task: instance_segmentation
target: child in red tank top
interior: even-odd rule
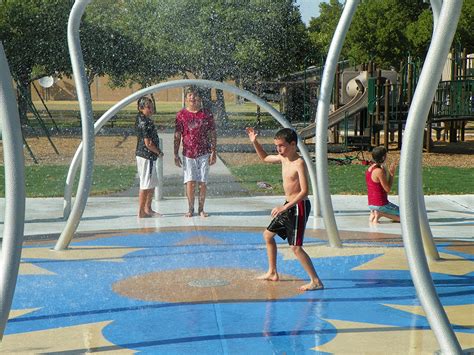
[[[394,204],[389,202],[387,196],[391,189],[396,167],[395,163],[391,164],[388,170],[389,175],[387,180],[387,172],[385,167],[383,164],[385,161],[388,153],[384,147],[377,147],[372,150],[372,156],[374,163],[366,170],[365,178],[367,187],[368,201],[370,212],[369,221],[372,223],[377,223],[381,216],[391,219],[396,222],[400,222],[399,211],[399,207]]]

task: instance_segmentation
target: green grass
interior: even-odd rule
[[[434,167],[427,167],[423,169],[423,190],[425,195],[436,194],[471,194],[474,190],[474,169],[470,168]],[[270,164],[258,164],[238,167],[230,167],[232,174],[250,191],[255,194],[283,194],[281,183],[281,166]],[[339,194],[366,195],[365,179],[364,174],[366,167],[361,165],[354,164],[339,166],[329,165],[329,182],[331,194]],[[274,189],[270,190],[261,189],[257,187],[258,181],[263,181],[272,185]],[[391,194],[398,194],[398,179],[396,175]]]
[[[78,101],[47,101],[47,105],[57,126],[61,128],[65,128],[80,127],[80,115]],[[254,103],[248,102],[241,104],[237,104],[233,103],[226,103],[226,109],[228,114],[230,127],[242,128],[251,125],[255,125],[257,107]],[[167,128],[174,128],[176,113],[180,110],[182,106],[180,102],[157,102],[157,111],[153,116],[156,123]],[[117,120],[113,122],[114,127],[133,127],[135,118],[137,112],[135,103],[127,106],[117,113]],[[114,102],[93,102],[93,109],[96,120],[106,111],[116,103]],[[262,126],[269,129],[278,127],[277,122],[266,112],[263,109],[261,114]],[[41,116],[47,127],[54,127],[53,123],[46,112],[42,111],[44,106],[39,102],[35,102],[35,105],[41,113]],[[29,125],[36,129],[41,128],[39,123],[32,114],[29,114]],[[107,126],[112,125],[109,122]]]
[[[68,166],[27,166],[25,169],[25,177],[26,193],[27,197],[59,197],[64,196],[64,186],[68,169]],[[136,167],[132,166],[95,166],[94,171],[91,195],[102,195],[126,190],[133,185],[136,172]],[[5,197],[5,185],[0,183],[0,197]],[[0,181],[4,181],[4,167],[0,166]],[[77,188],[78,175],[76,179],[76,184],[73,190],[75,192]]]
[[[79,111],[79,105],[78,101],[46,101],[49,111]],[[257,108],[256,104],[252,102],[247,102],[240,104],[234,102],[226,101],[226,108],[228,112],[235,112],[239,113],[244,112],[251,112],[255,113]],[[163,101],[157,101],[157,112],[176,112],[181,109],[183,103],[174,101],[165,102]],[[93,111],[106,111],[117,102],[111,101],[92,101]],[[122,109],[123,112],[136,113],[136,103],[134,102]],[[40,101],[33,101],[38,110],[42,110],[44,107]],[[273,107],[278,108],[278,105],[274,104]]]
[[[428,167],[423,169],[423,190],[426,195],[435,194],[471,194],[474,190],[474,168]],[[229,167],[232,173],[253,195],[283,195],[281,176],[281,166],[276,164],[258,164],[239,167]],[[27,197],[60,197],[64,195],[64,185],[68,168],[67,166],[27,166],[25,172]],[[103,195],[126,190],[132,186],[136,173],[136,166],[95,166],[94,171],[91,195]],[[353,164],[341,166],[329,165],[329,180],[331,194],[365,195],[366,191],[364,173],[366,166]],[[256,187],[260,180],[272,185],[273,189],[269,190]],[[398,194],[398,181],[396,176],[393,187],[392,194]],[[0,197],[4,197],[5,193],[4,184],[0,184]],[[4,167],[0,166],[0,181],[4,181]],[[77,179],[73,192],[77,189]]]

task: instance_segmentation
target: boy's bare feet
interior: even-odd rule
[[[324,289],[324,285],[321,283],[310,282],[310,283],[303,285],[298,289],[301,291],[309,291],[320,290]]]
[[[267,273],[256,278],[259,280],[272,281],[279,281],[279,276],[277,272],[267,272]]]
[[[376,211],[372,210],[369,218],[370,223],[372,223],[377,224],[381,216],[380,215],[378,211]]]
[[[200,218],[201,217],[205,218],[209,216],[209,214],[205,212],[203,210],[199,211]]]
[[[372,223],[374,218],[374,214],[372,210],[371,209],[369,216],[369,223]]]
[[[192,217],[194,216],[194,212],[193,210],[189,210],[184,216],[188,218]]]
[[[140,213],[138,214],[138,218],[148,218],[159,217],[163,216],[159,213],[154,211],[149,212],[151,213],[144,213],[146,212]]]
[[[153,210],[149,210],[151,211],[147,211],[146,214],[150,217],[160,217],[163,215]]]

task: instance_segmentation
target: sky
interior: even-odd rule
[[[297,0],[296,3],[299,6],[302,17],[303,22],[307,25],[308,25],[311,18],[312,17],[317,17],[319,14],[319,3],[323,1],[320,0]]]

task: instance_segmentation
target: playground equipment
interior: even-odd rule
[[[334,110],[328,117],[328,127],[333,132],[328,141],[339,144],[341,138],[346,149],[355,148],[368,148],[382,144],[388,149],[389,144],[396,141],[398,149],[401,149],[404,129],[408,113],[419,78],[421,64],[420,60],[409,57],[401,65],[399,71],[377,69],[374,63],[362,64],[359,71],[352,68],[343,68],[343,62],[339,62],[336,68],[334,88],[332,98]],[[439,82],[425,130],[426,134],[424,145],[425,150],[430,152],[432,147],[432,134],[435,129],[437,140],[449,138],[450,143],[464,140],[466,123],[474,119],[474,55],[468,55],[465,49],[462,53],[452,50],[445,64],[443,80]],[[303,140],[307,141],[315,136],[315,123],[311,123],[298,131]],[[354,133],[348,132],[351,125]],[[305,101],[305,108],[309,104]]]
[[[24,162],[20,121],[15,99],[9,67],[1,41],[0,44],[0,121],[2,126],[4,155],[5,177],[5,218],[3,239],[0,252],[0,342],[2,338],[10,310],[17,279],[20,261],[24,231],[25,209],[25,195]]]
[[[349,117],[367,108],[368,104],[367,75],[367,71],[361,73],[347,84],[345,90],[351,99],[348,103],[328,115],[328,129],[338,124]],[[314,137],[315,131],[316,123],[312,123],[299,131],[298,133],[302,140],[306,140]]]

